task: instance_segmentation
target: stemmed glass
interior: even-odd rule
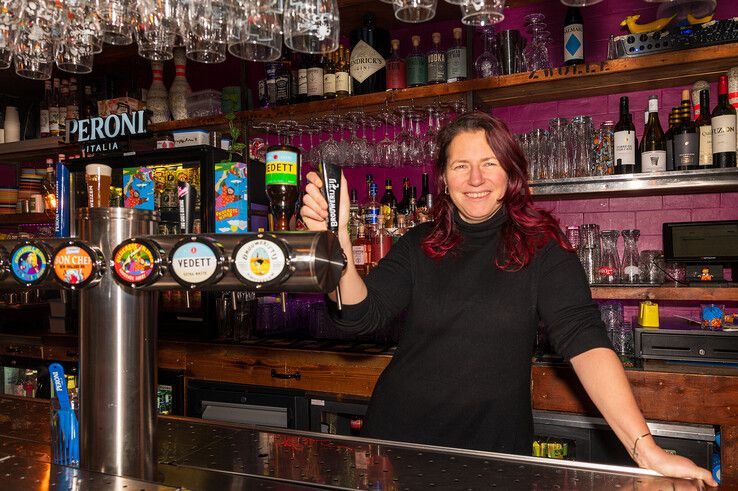
[[[528,15],[524,17],[526,30],[531,36],[531,41],[523,50],[523,60],[527,71],[546,69],[551,67],[547,45],[550,36],[549,32],[545,30],[546,26],[544,22],[545,15],[538,13]]]
[[[482,35],[484,43],[484,52],[475,60],[475,70],[479,78],[498,76],[502,74],[502,67],[499,60],[496,55],[496,38],[494,26],[488,26],[482,29]]]
[[[410,115],[413,109],[409,106],[401,106],[396,109],[400,113],[401,123],[401,132],[395,136],[395,141],[399,151],[399,162],[402,166],[406,165],[410,166],[413,164],[415,139],[410,132],[410,126],[411,124]]]
[[[315,143],[314,136],[318,135],[321,131],[321,128],[317,120],[312,120],[308,126],[307,131],[309,135],[310,148],[307,155],[307,159],[315,169],[321,161],[321,156],[320,145]]]
[[[338,143],[334,138],[334,131],[338,130],[337,119],[335,116],[326,116],[322,123],[322,130],[328,132],[328,139],[321,143],[320,148],[320,154],[322,158],[322,161],[332,164],[341,166],[343,163],[341,159],[341,149]]]
[[[377,143],[377,159],[381,166],[388,167],[394,167],[399,166],[398,160],[399,161],[396,142],[394,136],[390,140],[389,133],[390,126],[394,131],[394,126],[397,122],[396,116],[387,108],[382,112],[380,114],[385,127],[384,137],[381,141]]]
[[[371,165],[381,166],[380,158],[379,149],[377,145],[377,136],[376,132],[377,128],[381,125],[381,121],[374,117],[367,117],[364,122],[367,126],[371,127],[371,142],[369,142],[368,147],[371,153],[370,157]]]
[[[434,107],[430,105],[427,109],[428,115],[428,126],[425,140],[425,146],[426,160],[432,165],[433,161],[435,160],[438,149],[438,144],[437,139],[441,126],[441,113]]]

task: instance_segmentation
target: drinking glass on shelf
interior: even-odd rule
[[[475,72],[479,78],[498,76],[502,74],[502,68],[497,55],[495,30],[493,26],[487,26],[482,29],[482,34],[484,45],[483,53],[475,60]]]
[[[580,238],[579,257],[590,285],[597,282],[601,258],[600,233],[599,225],[595,224],[584,224],[580,226]]]
[[[686,283],[686,269],[683,263],[675,262],[667,262],[665,265],[665,283],[675,287],[681,286]]]
[[[660,250],[645,250],[640,253],[640,261],[639,265],[641,274],[641,282],[657,285],[661,285],[664,281],[663,268],[664,270],[663,259],[663,252]]]
[[[569,243],[573,247],[575,251],[578,251],[580,244],[580,230],[578,226],[568,226],[566,232],[566,236]]]
[[[437,4],[437,0],[394,0],[393,6],[395,17],[402,22],[411,23],[421,23],[431,20],[435,16]]]
[[[523,50],[524,69],[529,71],[550,68],[551,66],[548,50],[548,42],[551,34],[546,29],[545,16],[540,13],[528,14],[524,19],[526,30],[531,37],[530,41]]]
[[[591,116],[576,116],[572,118],[570,127],[571,139],[571,159],[570,166],[568,170],[568,177],[584,177],[589,175],[592,157],[591,146],[594,130]]]
[[[622,234],[624,241],[624,251],[622,261],[621,281],[624,283],[636,284],[642,281],[641,276],[640,259],[638,249],[638,240],[640,235],[640,231],[636,229],[628,229],[622,230]]]
[[[506,0],[472,0],[464,3],[460,5],[461,13],[461,23],[473,26],[488,26],[496,24],[502,21],[505,17],[503,12],[505,7]]]
[[[598,283],[609,284],[619,283],[620,279],[620,262],[618,254],[617,245],[618,238],[620,234],[618,230],[606,230],[601,232],[601,243],[602,241],[600,266],[598,270]]]
[[[532,171],[530,174],[531,179],[546,179],[551,178],[552,172],[550,155],[549,150],[549,134],[545,129],[539,128],[532,130],[529,134],[529,158]]]
[[[339,45],[340,31],[339,12],[337,0],[287,0],[285,5],[283,22],[284,36],[284,43],[291,49],[302,53],[315,54],[331,52],[336,50]]]
[[[569,126],[567,118],[554,118],[549,121],[549,136],[551,167],[551,173],[549,177],[554,179],[567,177],[569,175],[570,157],[570,147]]]

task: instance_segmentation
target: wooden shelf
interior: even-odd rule
[[[625,286],[608,287],[604,286],[594,286],[591,288],[593,299],[598,300],[667,300],[690,301],[729,301],[734,302],[738,301],[738,287],[677,287],[635,286],[631,287]]]
[[[688,171],[674,171],[632,174],[544,180],[531,182],[530,187],[535,199],[568,198],[578,199],[584,197],[601,195],[622,196],[672,194],[707,192],[724,192],[738,189],[738,168],[725,168]]]
[[[52,157],[56,159],[58,153],[65,153],[70,150],[79,153],[79,145],[72,145],[64,143],[57,137],[48,137],[44,138],[34,139],[17,142],[0,144],[0,163],[15,164],[21,161],[32,160]]]
[[[294,104],[266,109],[255,109],[237,113],[238,118],[248,121],[290,119],[300,120],[322,114],[362,109],[368,112],[380,111],[386,104],[393,106],[402,104],[425,105],[444,103],[464,99],[467,93],[474,93],[479,101],[492,106],[502,106],[624,92],[652,88],[667,87],[691,83],[698,79],[714,79],[738,62],[738,43],[658,54],[634,58],[613,60],[572,67],[562,67],[543,72],[529,72],[498,77],[478,79],[355,96],[343,98]],[[226,127],[226,119],[222,116],[190,119],[150,125],[150,131],[157,132],[198,127]]]
[[[32,225],[41,225],[54,223],[54,216],[49,216],[45,213],[30,213],[28,214],[0,214],[0,226],[25,224]]]

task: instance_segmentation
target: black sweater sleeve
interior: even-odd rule
[[[540,274],[538,284],[538,312],[546,327],[549,338],[556,352],[568,359],[592,349],[600,347],[612,348],[609,340],[597,304],[592,300],[590,288],[580,262],[576,255],[562,249],[555,241],[551,241],[541,252]]]
[[[409,305],[412,294],[412,256],[418,253],[419,247],[419,229],[425,229],[419,226],[399,239],[397,243],[393,245],[389,252],[365,278],[368,294],[362,302],[354,305],[343,305],[340,312],[335,307],[335,303],[328,301],[330,315],[335,325],[343,331],[358,335],[372,332],[382,328]]]

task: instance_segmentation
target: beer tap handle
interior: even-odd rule
[[[189,291],[188,289],[186,292],[185,290],[186,308],[188,309],[192,308],[191,307]]]
[[[237,309],[237,297],[236,292],[235,290],[231,292],[231,298],[232,308],[235,312]]]
[[[328,212],[327,229],[338,234],[339,224],[339,220],[342,173],[341,169],[336,165],[321,161],[319,167],[321,178],[323,182],[322,191],[328,205]],[[336,285],[336,302],[338,310],[342,310],[342,304],[340,286]]]
[[[281,292],[280,295],[281,304],[282,308],[282,312],[286,314],[287,310],[287,299],[286,294],[285,292]]]

